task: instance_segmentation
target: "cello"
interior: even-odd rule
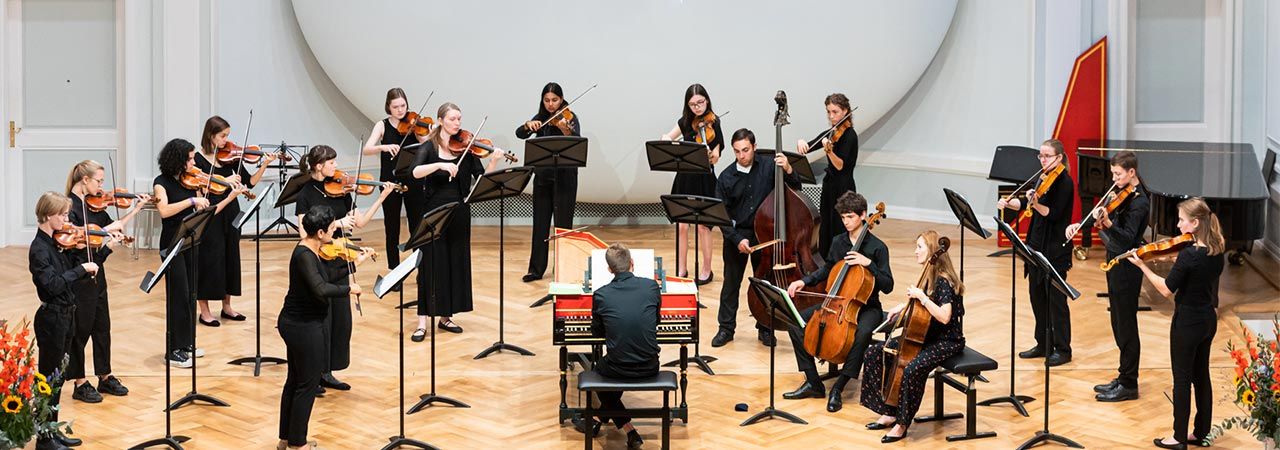
[[[883,348],[884,368],[881,391],[884,404],[891,406],[898,406],[901,393],[901,386],[905,368],[921,351],[932,320],[932,314],[915,298],[909,298],[907,305],[894,319],[894,323],[889,332],[898,327],[904,328],[898,336],[887,338]],[[927,294],[931,293],[934,281],[925,279],[930,274],[938,258],[948,250],[950,242],[948,237],[939,237],[937,250],[931,254],[916,286],[923,286]],[[889,345],[891,341],[897,342],[897,346],[891,349]]]
[[[806,324],[803,345],[808,353],[822,360],[842,365],[855,341],[857,327],[857,318],[860,310],[875,291],[875,277],[865,266],[851,265],[842,259],[834,264],[828,275],[826,285],[827,293],[820,306]],[[876,212],[864,220],[856,238],[852,243],[851,251],[860,251],[867,232],[885,217],[885,204],[881,202],[876,205]]]

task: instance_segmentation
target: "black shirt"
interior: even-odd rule
[[[236,163],[212,168],[212,174],[224,177],[229,177],[236,174],[240,175],[240,183],[251,189],[255,186],[250,182],[253,174],[248,171],[238,162]],[[196,152],[196,158],[194,158],[196,168],[209,174],[211,165],[210,158],[201,152]],[[241,210],[239,204],[239,199],[229,203],[229,204],[216,214],[222,215],[224,214],[229,218],[235,218]],[[228,194],[218,195],[209,193],[209,198],[211,205],[216,205],[226,198]]]
[[[69,197],[72,202],[69,212],[69,223],[76,226],[84,226],[85,222],[84,218],[86,213],[90,224],[97,225],[104,228],[114,222],[110,215],[106,210],[99,212],[95,212],[86,208],[83,201],[79,195],[72,193]],[[101,267],[107,257],[112,253],[112,249],[104,245],[94,252],[93,261]]]
[[[962,318],[965,313],[962,296],[956,294],[952,285],[944,277],[938,277],[935,282],[933,292],[930,297],[934,303],[940,306],[948,304],[952,305],[950,320],[945,325],[932,316],[925,340],[925,344],[942,340],[955,342],[963,345],[965,341],[962,324]]]
[[[852,126],[841,134],[840,139],[833,142],[833,153],[843,161],[843,168],[838,170],[828,161],[825,171],[827,177],[836,177],[851,178],[854,167],[857,161],[859,147],[859,143],[857,134]],[[823,152],[821,141],[822,134],[820,134],[808,143],[811,149],[816,149]]]
[[[660,288],[654,280],[635,277],[631,272],[621,272],[616,274],[611,282],[596,290],[593,295],[592,314],[592,332],[597,334],[603,331],[607,350],[606,358],[609,362],[632,368],[657,368],[659,349],[657,338],[657,329],[660,313]]]
[[[302,321],[321,321],[327,316],[329,309],[329,298],[349,295],[350,286],[342,286],[329,282],[318,255],[303,245],[296,245],[292,253],[289,265],[289,284],[280,316]]]
[[[396,165],[396,159],[400,157],[400,152],[394,158],[389,152],[380,152],[380,164],[379,181],[392,181],[400,183],[411,183],[416,181],[409,177],[398,177],[393,173]],[[380,145],[399,145],[401,148],[419,143],[416,136],[412,135],[407,137],[399,133],[397,129],[390,124],[390,118],[382,120],[384,131]],[[411,158],[413,154],[413,150],[405,153]]]
[[[1177,258],[1165,282],[1168,289],[1175,293],[1175,303],[1178,311],[1185,309],[1210,312],[1218,306],[1218,292],[1219,278],[1224,268],[1224,254],[1209,256],[1207,247],[1190,245],[1179,251]]]
[[[295,215],[305,215],[314,206],[328,206],[332,211],[335,220],[341,219],[349,213],[353,201],[352,194],[347,194],[340,197],[331,197],[324,192],[324,183],[311,179],[304,184],[296,199]],[[342,237],[344,231],[336,228],[333,238]]]
[[[1101,230],[1099,234],[1105,245],[1108,258],[1112,258],[1120,254],[1143,245],[1142,231],[1146,229],[1149,222],[1150,202],[1145,189],[1139,185],[1122,206],[1108,215],[1109,219],[1113,224],[1110,228]],[[1086,219],[1086,224],[1093,222],[1092,216]]]
[[[434,141],[428,141],[421,146],[412,167],[442,162],[458,164],[457,176],[449,181],[450,174],[446,171],[438,170],[423,178],[424,189],[428,202],[428,208],[455,201],[463,201],[469,194],[474,180],[484,174],[485,168],[484,162],[474,155],[466,155],[450,159],[441,158]]]
[[[755,235],[753,229],[755,213],[765,198],[774,188],[774,172],[777,167],[773,159],[757,154],[748,173],[743,173],[738,170],[736,162],[722,171],[716,182],[716,197],[724,201],[733,222],[732,226],[721,227],[725,242],[729,245],[735,246],[743,239],[749,239]],[[799,179],[794,173],[784,176],[785,183],[794,189],[800,189]]]
[[[518,139],[528,139],[531,135],[536,137],[557,136],[564,136],[563,132],[557,127],[550,123],[547,123],[536,132],[531,133],[524,123],[518,126],[515,132]],[[571,132],[571,136],[581,136],[581,130],[579,117],[575,111],[573,119],[569,121]],[[546,114],[541,111],[529,120],[543,122],[554,114]]]
[[[88,275],[75,254],[83,254],[83,250],[62,252],[53,237],[38,229],[29,249],[29,270],[39,298],[41,302],[59,306],[70,306],[76,304],[72,287],[75,282]]]
[[[169,204],[175,204],[185,202],[196,196],[196,192],[184,187],[176,178],[161,174],[154,179],[153,184],[164,188]],[[189,208],[166,218],[162,218],[162,227],[160,244],[162,248],[169,248],[184,218],[188,216],[194,210]]]
[[[1032,248],[1039,251],[1060,271],[1064,271],[1072,267],[1070,247],[1063,245],[1066,241],[1065,232],[1072,219],[1072,208],[1074,200],[1074,184],[1065,167],[1040,200],[1040,204],[1049,208],[1049,214],[1043,216],[1032,210],[1026,243]],[[1029,202],[1025,200],[1021,203],[1024,209],[1028,207]]]
[[[859,252],[871,260],[871,265],[867,267],[876,280],[873,291],[867,302],[868,306],[880,307],[879,293],[889,294],[893,291],[894,283],[889,262],[889,254],[886,244],[869,231],[865,236]],[[848,231],[833,238],[830,250],[824,263],[815,271],[805,276],[802,281],[808,286],[824,284],[835,263],[843,260],[852,247]]]

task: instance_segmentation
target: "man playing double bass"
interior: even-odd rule
[[[834,265],[842,259],[848,264],[864,266],[874,277],[874,287],[866,303],[858,312],[855,340],[844,361],[839,374],[829,393],[827,408],[828,412],[838,412],[842,407],[842,390],[850,379],[858,378],[863,365],[864,356],[872,337],[872,332],[883,319],[883,313],[878,293],[890,294],[894,283],[889,263],[889,254],[886,244],[868,230],[858,251],[853,250],[851,237],[859,234],[867,214],[867,202],[863,196],[855,192],[847,192],[837,199],[835,207],[847,232],[834,237],[828,254],[823,265],[819,269],[792,283],[787,288],[788,294],[793,297],[805,286],[815,286],[824,283]],[[794,391],[783,394],[785,399],[820,398],[826,394],[813,357],[804,347],[805,328],[793,327],[789,330],[798,367],[805,375],[806,381]],[[810,320],[822,302],[799,312],[806,321]]]

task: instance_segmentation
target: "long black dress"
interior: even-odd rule
[[[682,194],[716,197],[716,177],[713,169],[704,174],[682,173],[677,173],[672,186],[672,194]],[[720,128],[721,120],[717,120],[712,125],[715,136],[707,145],[712,149],[719,147],[723,153],[724,147],[724,135]],[[682,119],[677,121],[684,141],[694,142],[698,136],[698,130],[692,128],[692,124],[685,124]]]
[[[328,355],[327,372],[346,369],[350,363],[350,343],[352,332],[352,319],[350,298],[347,294],[329,298],[329,312],[324,324],[325,337],[328,344]],[[332,210],[335,220],[346,216],[350,210],[353,199],[351,194],[339,197],[331,197],[324,193],[322,182],[311,179],[303,186],[297,201],[295,214],[304,215],[314,206],[321,205],[327,206]],[[349,286],[350,265],[339,258],[332,261],[324,261],[323,267],[327,274],[329,282],[344,287]],[[343,236],[343,230],[339,229],[334,232],[335,239]]]
[[[417,274],[418,292],[418,314],[425,316],[448,316],[473,310],[471,263],[471,251],[470,212],[469,205],[462,203],[454,212],[441,238],[420,248],[423,253]],[[449,181],[449,172],[437,171],[424,178],[427,212],[450,202],[462,202],[470,192],[474,180],[484,173],[485,167],[482,161],[472,155],[468,155],[459,162],[459,158],[442,158],[434,142],[427,141],[418,153],[414,166],[443,162],[460,163],[456,177]]]
[[[545,168],[536,168],[534,172],[533,187],[533,216],[531,252],[527,273],[542,276],[547,268],[549,242],[545,241],[550,234],[553,215],[555,226],[559,228],[572,228],[578,183],[578,168],[553,169]],[[527,139],[533,135],[539,137],[565,135],[558,127],[549,124],[540,128],[536,133],[531,133],[523,124],[516,129],[516,136],[521,139]],[[572,136],[581,136],[579,117],[576,113],[570,124]],[[547,120],[552,115],[541,112],[529,120],[542,122]]]
[[[832,238],[846,231],[839,215],[835,209],[836,200],[846,192],[856,192],[856,185],[853,174],[858,155],[859,143],[856,131],[850,126],[833,144],[833,151],[844,163],[842,168],[837,170],[828,158],[823,178],[819,209],[820,213],[819,242],[819,249],[825,249],[830,248]],[[811,151],[823,151],[821,141],[817,137],[809,143]]]
[[[410,152],[399,154],[394,158],[388,152],[380,152],[380,180],[395,182],[405,186],[409,189],[404,193],[396,192],[389,194],[382,204],[384,219],[384,234],[386,242],[386,257],[388,268],[395,268],[400,262],[400,255],[398,250],[401,234],[400,221],[402,205],[406,215],[410,235],[417,228],[426,210],[423,205],[424,198],[422,180],[394,175],[397,157],[412,157]],[[399,145],[403,147],[419,143],[414,136],[405,137],[390,123],[390,119],[384,119],[382,145]]]
[[[198,279],[197,298],[203,300],[221,300],[227,296],[240,296],[242,291],[241,284],[240,230],[234,226],[234,220],[241,210],[238,199],[229,204],[211,218],[203,235],[199,249],[200,273]],[[212,168],[214,174],[229,177],[238,173],[242,184],[252,188],[249,182],[252,174],[238,164]],[[194,163],[198,169],[208,173],[211,163],[203,153],[197,152]],[[210,205],[216,205],[226,198],[226,195],[217,195],[209,193]]]
[[[175,257],[165,275],[167,314],[167,328],[172,337],[170,351],[190,347],[194,345],[193,324],[195,317],[191,284],[195,269],[194,254],[189,250]],[[153,184],[164,188],[169,204],[175,204],[185,202],[196,196],[196,192],[186,188],[174,177],[159,175],[154,179]],[[189,208],[167,218],[163,218],[160,243],[163,252],[170,251],[175,242],[177,232],[182,222],[193,210]]]

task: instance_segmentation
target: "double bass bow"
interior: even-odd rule
[[[810,355],[825,361],[842,364],[853,346],[856,335],[858,314],[875,290],[875,278],[868,268],[860,265],[852,265],[843,259],[834,264],[828,275],[826,283],[827,294],[823,298],[821,305],[806,324],[803,345]],[[881,202],[876,205],[876,212],[864,219],[857,236],[852,243],[851,251],[859,252],[869,230],[885,217],[885,204]]]
[[[932,315],[917,298],[908,298],[907,306],[893,318],[894,324],[886,333],[891,333],[893,329],[901,327],[903,331],[896,337],[886,338],[882,355],[884,359],[881,392],[884,403],[890,406],[898,406],[901,394],[901,386],[905,368],[922,350],[932,319]],[[928,296],[932,291],[934,280],[926,280],[938,258],[948,250],[950,242],[948,237],[939,237],[937,250],[931,254],[925,265],[919,280],[915,286],[922,286]],[[891,341],[898,343],[894,349],[889,345]]]

